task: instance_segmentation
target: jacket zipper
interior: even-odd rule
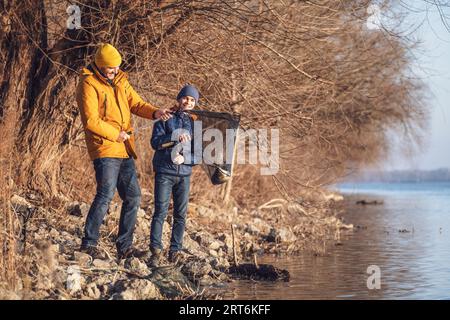
[[[179,175],[179,170],[181,165],[177,165],[177,175]],[[183,120],[181,116],[181,127],[183,127]]]
[[[107,95],[105,91],[104,106],[104,119],[106,119],[107,109]]]
[[[123,116],[122,111],[120,106],[118,97],[117,96],[117,92],[114,86],[111,85],[112,89],[113,87],[114,94],[118,108],[120,112],[121,118],[121,130],[123,130]]]

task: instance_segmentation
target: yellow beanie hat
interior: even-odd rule
[[[116,48],[110,44],[105,43],[107,44],[101,44],[96,52],[94,60],[96,65],[99,67],[117,67],[121,65],[122,61],[121,55],[120,54]]]

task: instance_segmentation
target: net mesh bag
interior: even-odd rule
[[[231,178],[234,153],[236,148],[237,138],[237,131],[239,127],[240,120],[240,116],[238,115],[222,112],[201,111],[197,110],[188,111],[196,117],[195,121],[194,128],[201,125],[202,137],[209,137],[208,130],[213,129],[220,131],[223,140],[221,145],[225,147],[214,149],[212,160],[203,155],[201,165],[213,184],[218,185],[226,182]],[[202,139],[202,145],[201,152],[205,151],[212,142]],[[215,135],[213,139],[220,138],[220,135]],[[199,158],[198,154],[194,157]],[[193,138],[196,139],[195,133]]]

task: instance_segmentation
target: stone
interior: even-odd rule
[[[232,236],[224,233],[222,234],[220,234],[218,239],[223,242],[224,242],[225,245],[224,248],[227,252],[227,253],[231,253],[232,251],[233,245]]]
[[[141,208],[139,208],[137,213],[137,217],[138,219],[142,219],[145,218],[146,214],[145,210],[144,210]]]
[[[90,205],[86,203],[80,203],[80,210],[83,217],[86,217],[87,216],[90,209]]]
[[[253,226],[258,230],[259,230],[259,233],[267,233],[270,231],[271,227],[267,222],[259,218],[253,218],[252,221]]]
[[[189,236],[188,236],[184,238],[183,243],[183,247],[190,252],[196,252],[200,250],[201,250],[201,248],[199,244]]]
[[[186,288],[193,292],[196,288],[190,280],[189,276],[185,274],[184,268],[186,267],[187,263],[183,265],[182,270],[177,267],[162,267],[154,269],[149,279],[156,285],[157,285],[162,295],[167,298],[171,299],[179,296],[183,294],[181,291],[182,288]]]
[[[98,284],[98,286],[96,287],[98,287],[100,291],[102,296],[108,295],[108,294],[110,290],[110,285],[106,284]]]
[[[14,212],[19,214],[19,218],[22,220],[28,220],[38,208],[37,208],[26,200],[26,199],[22,197],[17,195],[13,195],[10,200],[11,205]]]
[[[142,188],[141,191],[141,202],[144,206],[148,206],[153,200],[153,195],[148,189]]]
[[[92,261],[92,257],[86,253],[82,252],[75,251],[73,254],[74,258],[74,260],[78,262],[81,266],[88,266],[90,265]]]
[[[90,298],[98,300],[101,296],[101,293],[96,283],[91,283],[86,287],[85,291],[85,295]]]
[[[197,213],[202,217],[209,217],[213,216],[214,211],[211,209],[206,207],[200,206],[198,206],[197,209]]]
[[[37,291],[49,291],[49,290],[53,289],[54,285],[52,280],[48,275],[44,276],[41,275],[39,276],[34,289]]]
[[[295,242],[297,239],[293,232],[290,230],[286,228],[280,228],[278,234],[280,238],[281,242]]]
[[[212,262],[211,261],[211,265],[214,269],[222,271],[228,269],[230,266],[230,264],[227,259],[222,258],[218,257],[219,258],[214,258]]]
[[[204,275],[204,276],[200,278],[198,282],[200,287],[201,286],[203,287],[212,286],[215,282],[215,281],[212,277],[208,275]]]
[[[22,197],[17,195],[13,195],[10,200],[10,202],[13,207],[16,211],[21,211],[21,209],[28,209],[34,207],[31,203],[29,203],[26,199]]]
[[[205,275],[207,275],[211,272],[212,268],[210,264],[208,263],[203,262],[199,261],[189,261],[183,265],[182,270],[183,274],[184,274],[192,281],[198,280],[199,279]]]
[[[243,246],[244,253],[245,252],[252,252],[253,244],[252,242],[245,242]]]
[[[261,233],[261,232],[257,227],[252,224],[247,224],[246,229],[245,227],[244,231],[252,235],[257,235]]]
[[[104,269],[111,268],[111,263],[109,261],[98,259],[94,259],[92,263],[93,266],[99,268]]]
[[[66,281],[66,288],[69,292],[72,296],[73,295],[78,292],[81,291],[82,278],[79,267],[75,266],[69,266],[67,270],[67,274],[68,274]]]
[[[42,235],[38,233],[34,233],[34,237],[33,235],[35,241],[37,242],[38,241],[42,241],[44,239],[44,235],[43,237]]]
[[[105,287],[104,286],[109,287],[107,286],[111,285],[112,277],[114,277],[114,275],[108,274],[104,274],[99,276],[95,279],[95,282],[96,284],[103,293],[105,293],[108,291],[104,291]]]
[[[17,294],[17,293],[13,291],[0,288],[0,300],[20,300],[23,298]]]
[[[66,231],[62,231],[60,234],[62,238],[63,238],[68,241],[72,241],[74,240],[74,236]]]
[[[203,247],[209,247],[210,244],[215,241],[214,237],[210,234],[207,232],[203,231],[199,231],[194,234],[194,240],[197,241],[198,244]]]
[[[343,224],[340,224],[339,228],[343,230],[351,230],[355,227],[354,226],[353,224],[347,224],[341,223]]]
[[[39,195],[32,193],[28,193],[26,196],[29,200],[34,201],[40,200],[41,199]]]
[[[210,248],[209,253],[212,257],[218,257],[218,255],[217,251],[211,249]]]
[[[108,213],[109,215],[113,215],[113,216],[117,214],[119,214],[120,209],[120,205],[118,204],[119,203],[111,202],[108,209]]]
[[[130,280],[122,280],[118,281],[114,287],[114,291],[116,291],[112,298],[114,300],[139,300],[160,299],[161,295],[159,290],[157,286],[152,282],[148,280],[144,279],[134,279]]]
[[[344,197],[342,195],[335,192],[331,192],[327,194],[325,194],[324,192],[323,197],[326,201],[333,201],[337,202],[345,200],[344,199]]]
[[[251,251],[254,252],[259,252],[261,249],[262,251],[262,249],[258,243],[252,243],[252,246]]]
[[[147,240],[149,236],[149,233],[151,221],[147,220],[149,219],[142,218],[138,218],[138,220],[136,224],[135,232],[135,236],[141,238],[143,238],[143,240]]]
[[[225,246],[225,244],[223,242],[219,241],[216,240],[216,241],[211,242],[208,247],[208,248],[212,250],[216,250],[216,251],[220,248]]]
[[[56,287],[63,286],[67,278],[67,273],[65,269],[66,268],[60,267],[53,273],[53,280],[56,286]]]
[[[52,228],[49,233],[50,237],[54,239],[55,239],[59,238],[60,234],[56,229]]]
[[[143,277],[148,276],[150,272],[149,269],[145,263],[141,262],[138,258],[134,257],[126,259],[125,264],[125,268],[129,269],[131,272]]]
[[[71,215],[79,217],[82,217],[87,216],[88,213],[90,208],[88,204],[84,203],[80,203],[75,201],[68,204],[67,208],[67,212]]]
[[[297,239],[294,233],[290,230],[286,228],[280,228],[278,229],[272,228],[269,233],[267,237],[267,241],[272,242],[278,242],[276,243],[283,242],[287,242],[287,243],[291,242],[295,242]]]

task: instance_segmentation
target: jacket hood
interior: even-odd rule
[[[94,76],[103,83],[108,84],[108,83],[107,79],[103,76],[95,65],[96,64],[92,63],[86,67],[82,68],[80,75],[83,79],[88,77],[90,76]],[[127,73],[119,69],[118,73],[115,77],[113,81],[113,85],[118,83],[123,79],[129,78],[128,77]]]

